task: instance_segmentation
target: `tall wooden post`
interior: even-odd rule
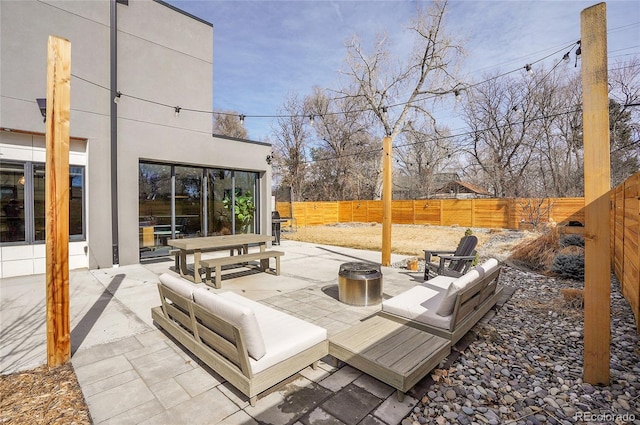
[[[608,85],[607,69],[606,4],[600,3],[581,11],[582,84],[583,100],[585,214],[585,274],[584,299],[584,381],[593,384],[608,384],[610,376],[610,209],[610,163]]]
[[[391,137],[387,136],[383,140],[383,165],[382,169],[383,175],[383,186],[382,195],[383,211],[382,234],[382,266],[390,266],[391,262],[392,204],[392,141]]]
[[[47,75],[46,146],[45,196],[46,212],[46,258],[47,352],[48,366],[53,367],[69,362],[71,350],[69,310],[69,279],[68,258],[69,236],[69,126],[70,110],[71,46],[69,41],[58,37],[50,36],[48,40]]]

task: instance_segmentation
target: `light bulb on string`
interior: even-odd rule
[[[456,102],[460,102],[461,100],[461,95],[459,90],[455,90],[454,93],[455,98]]]
[[[113,99],[114,103],[117,104],[118,104],[122,94],[120,91],[117,91]]]
[[[533,76],[534,74],[532,67],[530,64],[526,64],[524,68],[530,76]]]
[[[175,109],[174,116],[177,118],[179,118],[181,109],[181,107],[177,106],[173,109]]]
[[[243,114],[240,114],[239,116],[239,120],[241,125],[244,125],[245,117],[247,117]]]

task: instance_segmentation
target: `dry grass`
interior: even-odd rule
[[[382,238],[382,227],[378,224],[368,224],[350,223],[346,224],[315,226],[298,228],[296,232],[282,234],[284,239],[361,249],[376,250],[381,250]],[[392,252],[399,254],[422,256],[424,249],[452,249],[456,247],[460,239],[464,236],[465,228],[459,227],[450,227],[407,225],[394,225],[392,229]],[[477,234],[480,245],[489,238],[489,234]]]
[[[382,239],[382,225],[374,223],[342,223],[335,225],[312,226],[299,228],[294,232],[282,232],[283,239],[377,251],[381,251]],[[392,252],[396,254],[409,255],[423,258],[425,249],[436,250],[454,250],[468,228],[454,226],[450,227],[425,225],[392,225]],[[494,256],[501,259],[509,255],[513,246],[537,235],[530,232],[519,232],[497,229],[472,229],[474,235],[478,237],[478,251],[481,256]]]
[[[558,229],[554,227],[536,239],[525,242],[517,246],[514,250],[509,259],[516,265],[524,266],[531,269],[542,272],[548,270],[558,250],[559,233]]]
[[[560,291],[562,295],[564,301],[570,308],[581,309],[584,307],[584,294],[582,289],[570,288],[562,288]]]

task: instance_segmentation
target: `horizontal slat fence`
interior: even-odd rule
[[[522,199],[451,199],[431,200],[392,200],[392,221],[396,224],[422,224],[469,227],[518,229],[525,223],[531,222],[530,216],[526,211],[526,202]],[[282,217],[288,217],[293,210],[294,225],[299,227],[350,222],[365,222],[382,223],[382,201],[361,200],[359,201],[315,202],[277,202],[276,207]],[[579,221],[584,224],[584,198],[552,198],[544,201],[545,212],[542,223],[551,219],[557,223],[565,223],[569,221]]]
[[[635,316],[637,330],[640,331],[640,237],[640,203],[639,199],[640,193],[640,173],[636,173],[610,192],[611,206],[611,248],[612,268],[621,286],[623,294],[630,304]]]

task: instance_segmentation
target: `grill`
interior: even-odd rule
[[[379,265],[373,263],[357,262],[350,262],[341,264],[339,271],[338,278],[339,300],[344,303],[356,306],[365,306],[379,304],[382,300],[382,274]]]

